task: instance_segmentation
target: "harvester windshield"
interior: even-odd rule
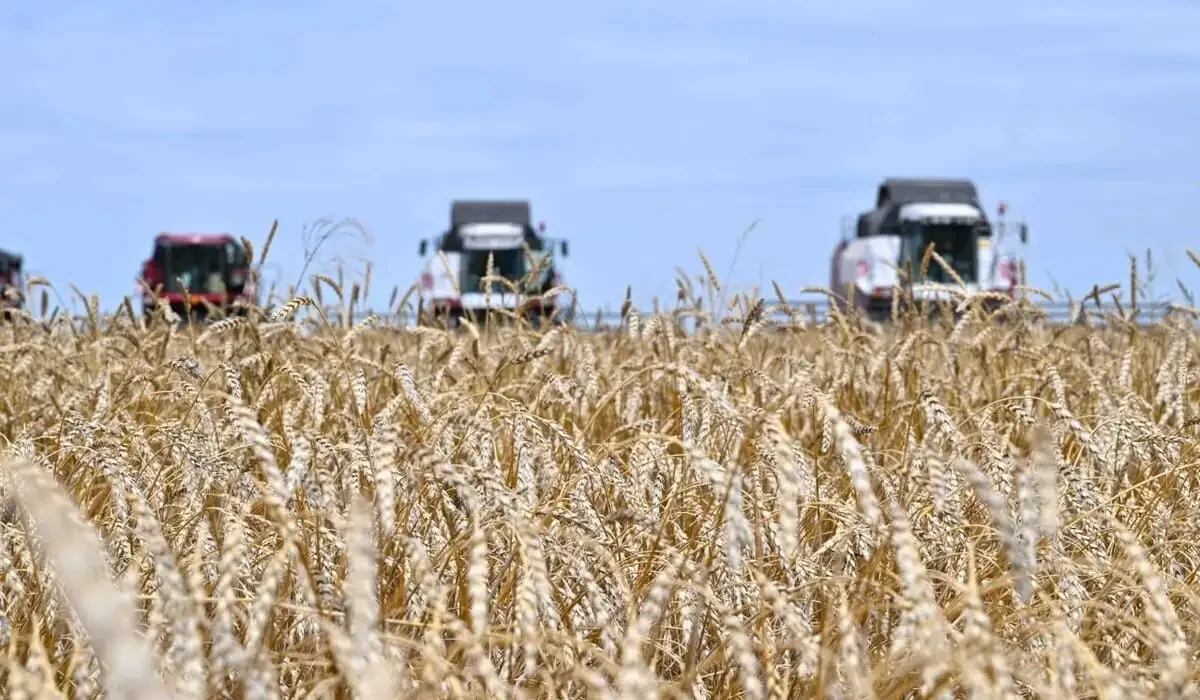
[[[23,305],[21,299],[23,282],[22,275],[22,258],[17,255],[10,254],[0,249],[0,308],[6,308]]]
[[[20,271],[20,263],[15,259],[0,253],[0,286],[16,283],[16,279]]]
[[[917,279],[926,248],[932,243],[935,252],[944,260],[966,284],[978,282],[978,238],[987,230],[973,223],[949,223],[921,221],[906,221],[900,226],[901,240],[900,268],[906,272],[914,282],[928,282],[952,285],[956,281],[935,261],[930,261],[923,279]]]
[[[492,276],[506,279],[518,286],[526,271],[526,262],[523,248],[509,248],[511,249],[469,250],[464,252],[463,259],[462,292],[472,293],[485,291],[481,284],[487,273],[488,255],[492,254]],[[492,293],[505,293],[513,290],[494,278],[489,285]]]
[[[180,282],[192,293],[206,293],[237,292],[230,275],[231,268],[245,266],[245,253],[239,245],[231,243],[213,244],[179,244],[162,246],[156,252],[156,261],[164,273],[164,289],[169,293],[183,292]]]

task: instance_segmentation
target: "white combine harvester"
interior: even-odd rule
[[[1019,285],[1024,285],[1024,252],[1029,232],[1023,221],[1014,225],[1016,236],[1006,235],[1005,204],[1000,204],[995,227],[987,218],[973,181],[965,179],[934,179],[888,178],[879,185],[875,208],[858,216],[853,238],[847,229],[832,256],[830,288],[840,311],[856,309],[875,321],[890,319],[894,298],[901,307],[906,299],[931,301],[954,298],[945,288],[958,284],[936,261],[930,260],[924,279],[918,279],[923,255],[930,244],[972,292],[996,292],[1013,298]]]
[[[434,253],[427,256],[430,240],[421,239],[418,253],[424,260],[421,277],[421,297],[430,307],[436,319],[445,319],[453,328],[464,315],[478,321],[488,309],[513,311],[522,306],[534,323],[553,316],[556,309],[556,299],[541,296],[562,283],[553,255],[556,248],[567,257],[567,241],[544,238],[545,223],[533,228],[529,201],[519,200],[452,201],[449,229],[433,240]],[[509,282],[493,279],[486,289],[483,283],[486,276],[489,254],[492,259],[492,276]]]

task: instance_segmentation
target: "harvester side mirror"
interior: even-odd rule
[[[1028,227],[1026,224],[1022,223],[1020,227],[1020,239],[1022,244],[1024,245],[1028,243]]]
[[[421,239],[419,243],[418,250],[419,256],[424,257],[427,251],[427,239]]]
[[[564,258],[568,256],[568,244],[566,240],[560,241],[561,251]]]

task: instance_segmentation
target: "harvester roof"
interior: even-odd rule
[[[464,250],[464,236],[487,236],[486,225],[482,229],[475,225],[503,224],[519,227],[523,232],[521,237],[532,250],[542,250],[543,241],[537,230],[533,229],[530,202],[526,200],[453,200],[451,207],[451,220],[449,229],[439,238],[438,249],[447,252],[455,252]],[[466,227],[474,229],[468,234]]]
[[[979,206],[978,192],[973,182],[968,179],[900,178],[887,178],[879,186],[876,206],[880,207],[892,203],[904,204],[918,202],[959,203]]]
[[[525,200],[454,200],[451,206],[451,228],[456,228],[462,225],[480,223],[505,223],[528,227],[532,225],[532,220],[530,203]]]
[[[230,242],[235,242],[234,238],[231,234],[225,233],[169,233],[159,233],[156,237],[156,241],[174,244],[215,245],[219,245]]]
[[[875,209],[859,215],[858,237],[875,235],[889,230],[899,222],[901,207],[913,204],[956,204],[977,209],[981,221],[987,226],[987,217],[983,211],[975,184],[968,179],[902,178],[886,178],[879,185]]]
[[[23,262],[23,256],[0,249],[0,267],[20,267]]]

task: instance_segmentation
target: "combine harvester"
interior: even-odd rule
[[[446,323],[453,328],[465,316],[478,323],[489,310],[524,311],[534,325],[549,317],[560,323],[555,299],[540,296],[563,283],[553,257],[556,247],[565,258],[568,253],[567,241],[544,237],[545,223],[533,228],[529,201],[520,200],[458,200],[452,202],[449,229],[433,240],[434,254],[427,256],[430,240],[421,239],[418,252],[424,260],[421,277],[421,303],[430,305],[436,324]],[[492,275],[504,280],[495,279],[484,289],[489,253],[492,257]]]
[[[924,279],[917,279],[926,249],[930,244],[965,284],[967,293],[994,292],[1015,299],[1017,287],[1024,284],[1024,250],[1029,238],[1026,223],[1016,223],[1016,242],[1006,237],[1005,204],[1000,203],[995,227],[988,219],[973,182],[967,179],[935,179],[887,178],[879,185],[875,209],[859,214],[854,238],[847,229],[832,256],[830,289],[834,292],[837,308],[844,313],[854,308],[874,321],[890,320],[894,301],[902,309],[911,300],[932,302],[955,299],[944,287],[958,287],[957,283],[934,259],[929,262]],[[1004,302],[993,300],[984,304],[996,307]]]
[[[200,320],[207,319],[209,305],[227,315],[244,315],[248,306],[256,302],[255,284],[250,274],[248,254],[241,242],[228,234],[180,234],[160,233],[155,237],[152,256],[143,263],[139,287],[144,315],[149,319],[158,305],[166,305],[182,318]]]
[[[24,299],[23,258],[19,255],[0,249],[0,310],[15,309],[22,309],[24,305]]]

